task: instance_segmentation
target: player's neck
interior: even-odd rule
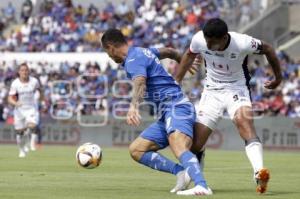
[[[29,77],[27,78],[19,78],[20,80],[20,82],[24,83],[28,83],[29,81]]]

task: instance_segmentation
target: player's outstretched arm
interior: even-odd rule
[[[275,51],[271,45],[265,42],[262,42],[262,49],[261,53],[265,55],[268,61],[272,68],[275,78],[275,79],[265,82],[265,88],[271,89],[275,89],[281,83],[282,79],[282,75],[280,65],[280,63],[276,55]]]
[[[127,116],[127,122],[129,125],[138,126],[140,123],[141,115],[140,117],[139,110],[139,105],[143,100],[144,95],[146,88],[146,77],[141,76],[137,76],[139,77],[134,78],[133,83],[133,93],[132,98]]]
[[[182,62],[181,61],[181,57],[182,57],[180,53],[175,49],[171,48],[167,48],[163,47],[165,48],[158,48],[160,56],[159,57],[160,60],[163,59],[167,58],[175,60],[178,63]],[[200,64],[202,60],[201,58],[197,59],[196,57],[195,61],[192,66],[188,69],[189,73],[193,75],[198,71],[197,69]]]
[[[183,54],[185,55],[183,55],[179,66],[179,70],[177,75],[176,76],[176,80],[179,84],[181,82],[184,77],[186,73],[192,65],[197,55],[197,54],[192,53],[189,49]]]
[[[159,59],[163,59],[167,58],[177,61],[177,63],[180,63],[181,59],[181,55],[176,49],[164,47],[162,48],[158,48],[160,56],[159,55]]]

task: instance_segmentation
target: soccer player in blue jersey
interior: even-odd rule
[[[188,185],[188,181],[186,176],[190,176],[195,185],[193,195],[211,195],[212,191],[207,186],[206,181],[203,177],[199,163],[195,155],[190,151],[193,141],[193,127],[195,120],[195,111],[194,106],[184,95],[180,87],[175,81],[172,76],[167,73],[161,64],[159,60],[168,57],[180,61],[180,55],[173,50],[169,49],[165,49],[145,48],[129,46],[124,36],[119,29],[109,29],[103,35],[101,39],[103,48],[114,61],[121,64],[126,72],[128,77],[133,81],[133,93],[131,102],[127,117],[127,124],[137,126],[141,123],[141,117],[139,113],[139,106],[144,100],[155,105],[160,116],[159,119],[142,132],[139,137],[132,142],[129,148],[130,153],[133,159],[138,162],[153,169],[177,175],[177,184],[171,192],[176,192],[180,195],[180,190],[186,189]],[[156,151],[169,146],[176,157],[181,163],[177,164]]]

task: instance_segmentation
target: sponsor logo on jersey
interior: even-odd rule
[[[209,51],[205,51],[205,54],[212,55]]]
[[[231,61],[232,60],[237,59],[237,54],[235,53],[231,53],[230,56]]]
[[[222,57],[224,57],[224,54],[220,53],[215,53],[215,56]]]
[[[257,44],[255,40],[253,38],[251,41],[251,46],[253,49],[257,49]]]

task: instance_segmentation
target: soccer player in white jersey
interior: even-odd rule
[[[36,150],[35,145],[37,137],[36,130],[37,125],[39,120],[39,114],[38,109],[36,105],[36,101],[35,97],[37,90],[42,94],[39,83],[37,79],[29,75],[29,69],[28,64],[24,63],[19,66],[18,71],[18,75],[19,77],[14,80],[11,85],[8,98],[8,102],[15,107],[14,110],[14,126],[16,133],[16,138],[19,149],[19,157],[26,157],[26,138],[24,134],[27,130],[31,134],[30,147],[32,151]]]
[[[250,76],[248,72],[247,65],[248,55],[255,54],[260,54],[265,55],[273,70],[274,78],[266,82],[264,86],[268,89],[274,89],[281,83],[282,77],[280,65],[273,48],[265,42],[244,34],[240,34],[235,32],[228,32],[227,24],[222,20],[218,18],[213,18],[207,22],[202,31],[197,32],[193,37],[189,48],[183,55],[176,78],[177,82],[181,82],[186,72],[190,67],[197,56],[201,56],[204,61],[206,69],[206,81],[198,109],[197,116],[197,122],[195,126],[195,135],[193,150],[201,150],[212,131],[216,129],[218,123],[224,111],[227,111],[231,119],[236,126],[240,135],[245,142],[245,149],[254,171],[254,176],[257,183],[256,191],[263,194],[266,190],[268,181],[270,177],[270,171],[263,166],[263,150],[261,142],[255,131],[253,120],[252,106],[249,88],[249,84]],[[193,189],[182,191],[186,195],[193,195]]]

